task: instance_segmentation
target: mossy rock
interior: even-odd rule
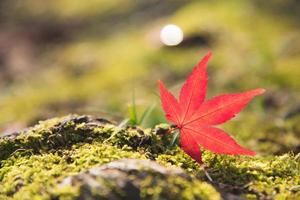
[[[230,199],[234,198],[245,199],[300,199],[300,155],[285,154],[281,156],[256,157],[234,156],[221,156],[205,151],[203,155],[206,170],[212,178],[213,182],[208,181],[202,168],[176,146],[170,146],[171,135],[165,135],[164,131],[168,129],[168,125],[159,125],[153,129],[143,129],[136,127],[119,127],[106,120],[85,116],[70,115],[65,117],[50,119],[24,131],[8,135],[0,138],[0,199],[129,199]]]
[[[73,192],[75,187],[79,193],[78,199],[118,199],[122,200],[145,199],[174,199],[177,197],[181,199],[220,199],[220,196],[210,185],[188,175],[181,169],[177,168],[167,168],[160,165],[153,161],[140,159],[122,159],[117,161],[111,162],[100,167],[96,167],[74,176],[67,177],[61,184],[62,191],[61,194],[66,194],[66,187]]]

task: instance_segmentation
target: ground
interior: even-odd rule
[[[187,155],[181,151],[177,144],[171,145],[172,135],[165,133],[169,126],[165,124],[161,124],[151,129],[144,129],[137,127],[118,126],[106,120],[89,116],[70,115],[60,118],[56,118],[41,122],[35,126],[16,133],[5,136],[0,139],[0,157],[1,161],[0,176],[0,199],[80,199],[84,198],[125,199],[139,196],[143,199],[201,199],[230,199],[234,198],[247,199],[298,199],[300,195],[300,155],[295,155],[291,153],[278,156],[257,156],[253,157],[216,155],[210,152],[204,151],[203,159],[204,165],[200,166]],[[204,172],[204,167],[213,180],[208,180]]]

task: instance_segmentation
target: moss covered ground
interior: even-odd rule
[[[212,178],[213,182],[208,181],[202,168],[189,157],[176,145],[170,146],[171,135],[162,135],[167,125],[160,125],[152,129],[143,129],[136,127],[118,127],[105,120],[93,118],[89,116],[79,116],[73,115],[60,118],[56,118],[41,122],[37,125],[21,132],[6,136],[0,139],[0,157],[1,161],[0,174],[0,199],[77,199],[82,192],[79,187],[61,186],[61,182],[67,177],[76,175],[90,169],[121,158],[144,159],[152,160],[168,168],[178,167],[184,170],[191,177],[187,179],[175,175],[160,179],[161,175],[151,175],[156,181],[143,180],[140,191],[145,199],[174,199],[175,195],[179,199],[217,199],[221,197],[238,196],[250,199],[296,199],[300,197],[300,155],[286,154],[279,156],[257,156],[253,157],[216,155],[205,151],[203,158],[206,170]],[[105,195],[98,191],[99,195],[105,199]]]
[[[154,1],[138,1],[127,0],[120,8],[119,1],[93,0],[87,4],[77,0],[71,1],[67,0],[61,1],[56,0],[42,4],[35,0],[17,2],[4,0],[0,7],[0,13],[7,22],[1,30],[0,37],[7,35],[15,35],[14,41],[25,40],[25,52],[32,52],[33,58],[18,57],[14,60],[24,60],[25,65],[10,66],[11,61],[6,59],[13,58],[15,46],[7,44],[4,49],[7,54],[0,54],[4,68],[0,74],[0,132],[8,132],[33,125],[42,120],[71,113],[98,115],[119,122],[128,116],[127,110],[134,92],[137,113],[139,118],[145,109],[154,104],[153,112],[143,121],[142,127],[152,127],[165,121],[158,97],[157,79],[163,80],[174,94],[178,94],[180,86],[200,58],[209,50],[213,52],[213,57],[208,67],[209,78],[208,98],[222,93],[240,92],[258,87],[266,88],[266,94],[256,99],[231,123],[226,124],[223,128],[240,141],[240,143],[264,155],[279,155],[290,152],[300,153],[299,108],[299,68],[300,36],[298,14],[299,2],[294,0],[285,3],[276,0],[266,4],[260,1],[244,0],[217,1],[197,0],[193,1],[169,0],[158,3]],[[159,29],[168,23],[174,23],[181,27],[185,37],[180,46],[172,47],[163,46],[159,40]],[[36,28],[34,34],[27,29],[29,23]],[[12,40],[3,37],[1,41]],[[17,41],[18,48],[22,43]],[[26,60],[33,61],[26,64]],[[16,68],[17,71],[9,71]]]

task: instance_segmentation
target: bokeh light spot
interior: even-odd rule
[[[164,26],[161,30],[160,34],[160,38],[162,43],[168,46],[175,46],[181,43],[183,39],[183,33],[180,27],[176,25],[171,24]]]

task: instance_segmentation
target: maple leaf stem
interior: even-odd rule
[[[175,133],[170,144],[171,148],[173,146],[177,139],[179,135],[179,131],[175,132]]]
[[[202,166],[201,164],[201,168],[204,172],[207,178],[210,182],[213,182],[213,180],[205,168],[207,167],[203,164]]]

